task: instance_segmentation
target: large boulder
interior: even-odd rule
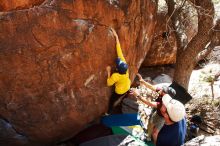
[[[169,17],[166,13],[162,12],[161,12],[157,14],[157,23],[153,40],[151,48],[148,52],[144,61],[142,65],[145,66],[151,66],[169,64],[174,64],[176,61],[176,56],[177,46],[176,41],[175,34],[172,32],[167,31],[168,24],[170,28],[172,25],[170,20],[168,23],[164,23],[169,19]]]
[[[0,129],[7,129],[8,124],[11,130],[17,132],[17,137],[13,131],[10,135],[14,138],[23,137],[20,143],[29,145],[34,143],[41,145],[45,143],[55,143],[73,136],[88,125],[87,124],[100,116],[107,111],[109,99],[111,95],[112,88],[106,86],[106,80],[107,76],[105,68],[108,65],[114,66],[114,61],[116,57],[115,44],[115,40],[109,28],[111,26],[115,28],[118,33],[124,55],[129,65],[130,77],[133,80],[137,71],[144,59],[149,49],[154,32],[155,24],[156,3],[152,0],[122,0],[118,1],[106,0],[48,0],[38,6],[1,13],[0,14],[0,102],[0,116],[4,122],[5,127]],[[6,132],[1,130],[0,133]]]
[[[175,35],[175,31],[173,27],[171,18],[168,14],[168,8],[165,2],[166,1],[163,1],[159,0],[159,4],[157,14],[157,22],[154,37],[152,43],[151,49],[148,52],[144,61],[142,65],[145,66],[152,66],[170,64],[175,64],[176,61],[177,43]],[[194,37],[197,32],[197,23],[198,21],[196,16],[196,12],[195,8],[189,3],[187,1],[182,9],[181,18],[182,18],[182,22],[184,25],[185,30],[184,34],[185,41],[189,41]]]

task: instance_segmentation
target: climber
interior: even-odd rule
[[[116,32],[112,27],[111,30],[116,40],[116,50],[118,58],[116,60],[116,68],[117,72],[116,72],[111,75],[111,67],[109,66],[106,67],[107,73],[108,74],[107,83],[108,86],[111,86],[115,84],[115,89],[113,94],[110,99],[108,113],[111,113],[113,108],[114,103],[121,97],[125,95],[130,88],[131,81],[130,81],[129,77],[128,66],[124,57],[121,49],[119,40],[118,36]]]

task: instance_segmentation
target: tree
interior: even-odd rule
[[[207,55],[218,43],[218,37],[214,37],[216,32],[213,28],[218,27],[217,26],[217,22],[215,27],[213,22],[214,18],[214,5],[212,0],[181,0],[177,1],[171,0],[165,0],[167,4],[168,8],[168,14],[171,18],[167,21],[172,21],[172,28],[174,29],[175,35],[177,42],[177,48],[176,63],[174,75],[174,80],[185,88],[187,89],[190,77],[193,70],[198,61],[203,57]],[[190,4],[196,11],[196,15],[198,19],[198,30],[195,36],[188,42],[187,37],[185,33],[185,29],[183,13],[183,9],[186,4]]]

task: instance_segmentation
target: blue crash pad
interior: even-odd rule
[[[114,115],[110,115],[102,117],[101,122],[102,123],[106,126],[108,127],[117,126],[127,126],[136,125],[140,125],[140,120],[138,116],[138,114],[112,114]]]

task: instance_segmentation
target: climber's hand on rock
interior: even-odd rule
[[[118,37],[118,36],[115,30],[116,29],[110,28],[113,34],[117,39]]]
[[[107,66],[106,69],[107,72],[111,72],[111,66]]]

